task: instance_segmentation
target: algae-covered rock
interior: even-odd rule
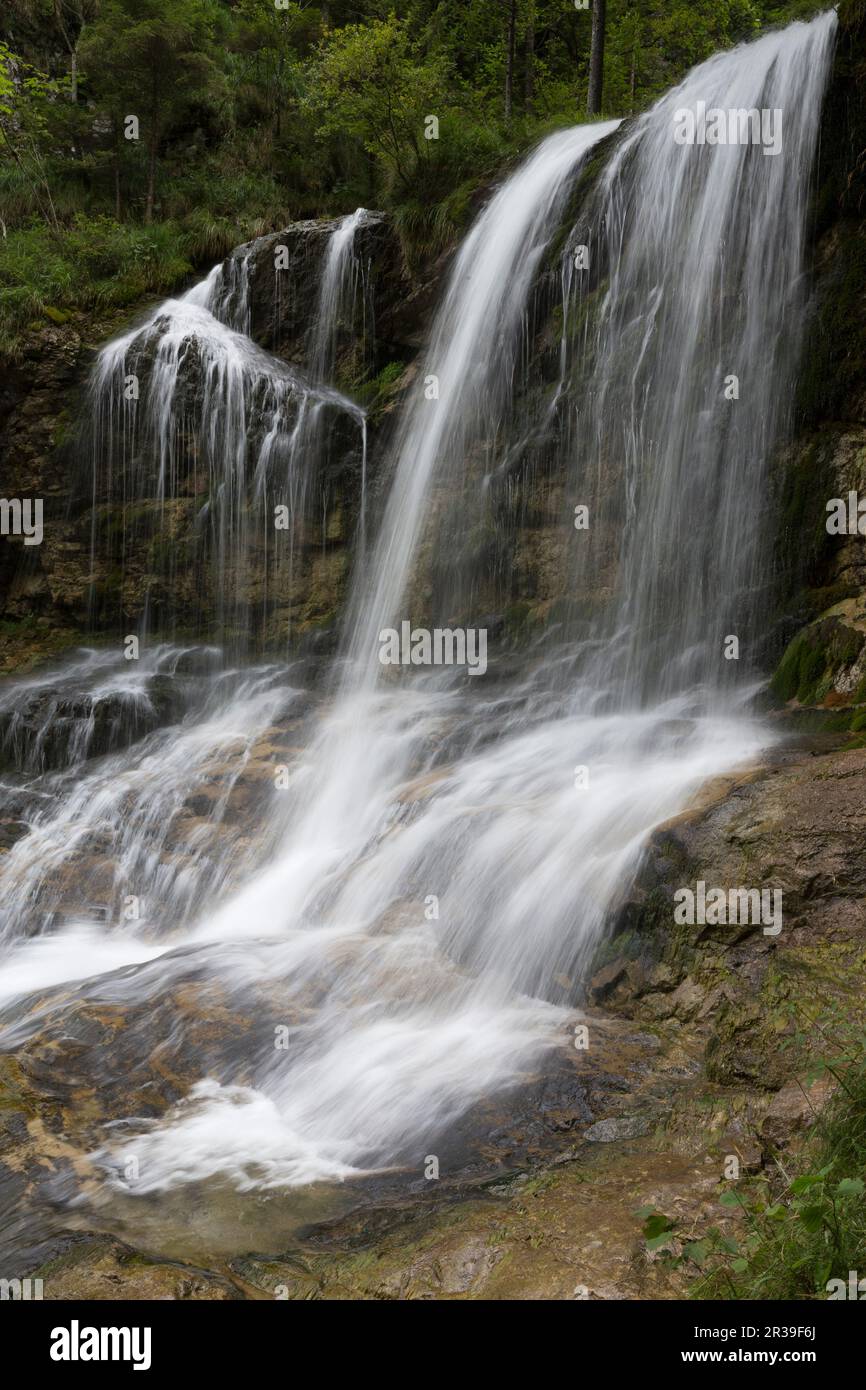
[[[703,1038],[706,1073],[715,1082],[779,1089],[808,1057],[820,1055],[826,1044],[817,1027],[823,1014],[840,1005],[852,1020],[864,1015],[862,982],[866,961],[866,751],[852,749],[844,752],[791,754],[731,788],[716,801],[678,817],[654,835],[633,899],[618,924],[631,960],[620,957],[593,979],[593,988],[603,989],[606,1006],[634,1018],[692,1020]],[[781,932],[767,936],[763,921],[685,925],[674,921],[675,893],[700,881],[725,888],[781,891]]]

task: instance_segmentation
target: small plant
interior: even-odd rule
[[[635,1214],[642,1222],[646,1248],[692,1280],[690,1292],[693,1298],[763,1299],[772,1300],[826,1298],[830,1280],[848,1281],[850,1271],[866,1268],[866,1038],[840,1010],[832,1010],[820,1020],[808,1019],[808,1031],[793,1035],[791,1042],[805,1044],[817,1035],[833,1050],[815,1061],[805,1084],[829,1073],[835,1081],[835,1092],[801,1149],[792,1157],[771,1156],[768,1166],[757,1176],[740,1179],[720,1193],[719,1203],[728,1217],[737,1217],[736,1228],[682,1232],[674,1221],[652,1206],[640,1208]]]

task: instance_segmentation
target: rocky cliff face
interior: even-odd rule
[[[814,207],[814,281],[794,436],[775,461],[774,502],[778,522],[776,615],[767,630],[767,653],[778,660],[767,698],[783,749],[746,775],[706,789],[699,805],[654,835],[635,889],[597,963],[589,994],[594,1003],[647,1024],[677,1022],[695,1032],[708,1081],[776,1091],[828,1045],[822,1021],[837,1012],[849,1019],[861,1018],[866,926],[862,864],[866,826],[866,544],[863,533],[833,534],[827,529],[828,503],[854,492],[866,500],[866,159],[866,12],[855,4],[842,12],[834,76],[825,111]],[[758,925],[676,925],[676,890],[701,880],[707,885],[771,885],[783,894],[784,928],[776,938]]]
[[[463,1126],[463,1159],[439,1197],[397,1200],[385,1183],[345,1216],[311,1208],[305,1236],[298,1237],[296,1213],[271,1206],[253,1229],[227,1195],[216,1213],[225,1252],[173,1248],[153,1262],[123,1243],[141,1237],[140,1216],[119,1209],[93,1223],[110,1237],[39,1229],[21,1273],[49,1272],[51,1297],[113,1295],[187,1297],[271,1297],[277,1284],[299,1297],[662,1297],[677,1291],[674,1275],[647,1257],[633,1210],[647,1201],[677,1217],[683,1228],[718,1220],[717,1187],[724,1156],[734,1152],[754,1171],[804,1128],[825,1097],[797,1090],[797,1078],[824,1046],[822,1018],[833,1008],[859,1019],[866,971],[866,761],[858,725],[866,705],[866,565],[862,537],[827,535],[826,501],[866,487],[866,354],[863,19],[856,12],[842,30],[817,179],[813,311],[796,435],[777,463],[778,598],[766,650],[779,660],[773,691],[786,746],[765,766],[706,791],[700,805],[656,833],[635,888],[597,962],[589,989],[592,1049],[579,1055],[566,1037],[555,1067]],[[176,613],[191,624],[202,611],[202,574],[189,547],[204,497],[194,467],[165,533],[151,457],[141,460],[153,480],[121,569],[104,557],[91,569],[92,527],[112,522],[106,496],[87,489],[76,425],[96,345],[120,325],[94,321],[41,330],[0,401],[4,492],[46,499],[45,540],[40,548],[0,541],[0,596],[7,669],[81,637],[94,589],[103,632],[138,620],[147,594],[171,572]],[[0,1077],[0,1183],[21,1204],[65,1194],[108,1120],[124,1113],[132,1077],[146,1114],[159,1115],[187,1088],[203,1057],[222,1061],[235,1047],[222,999],[190,970],[161,1009],[72,996],[48,1029],[34,1023]],[[549,442],[542,431],[518,460],[501,525],[466,539],[465,552],[445,559],[477,574],[476,603],[500,609],[516,640],[572,604],[590,609],[611,588],[611,532],[598,530],[593,583],[580,594],[570,588],[562,537],[563,483],[552,468]],[[394,402],[411,377],[445,263],[410,277],[387,219],[371,219],[358,243],[364,290],[337,331],[335,382],[369,410],[370,502],[376,506]],[[306,361],[329,225],[310,221],[283,229],[260,242],[250,281],[251,337],[292,368]],[[302,637],[327,641],[340,610],[358,513],[359,454],[347,446],[328,469],[320,513],[302,539],[290,607]],[[778,939],[755,927],[676,926],[673,894],[700,881],[773,887],[784,894],[785,923]],[[216,771],[207,797],[182,807],[181,827],[197,854],[209,805],[226,798],[224,834],[247,831],[276,756],[288,759],[298,733],[290,724],[261,738],[237,783]],[[532,330],[534,372],[520,405],[537,416],[558,376],[557,276],[552,261],[543,280]],[[182,1038],[175,1072],[168,1071],[151,1041],[163,1031]],[[447,578],[431,553],[416,581],[420,601]],[[112,708],[93,729],[94,753],[118,746]],[[56,758],[64,758],[63,721],[78,709],[71,698],[56,721]],[[153,542],[167,533],[177,563],[167,572]],[[286,246],[289,271],[276,281],[273,250]],[[180,717],[152,698],[153,719]],[[798,721],[809,721],[802,740],[789,743]],[[247,602],[256,605],[254,554]]]
[[[183,480],[167,501],[160,486],[159,440],[136,436],[131,450],[116,412],[102,441],[95,440],[88,384],[100,342],[122,325],[95,318],[35,331],[27,353],[9,375],[0,407],[0,458],[7,495],[44,499],[44,541],[26,548],[19,538],[5,538],[0,553],[0,610],[7,640],[6,670],[80,639],[84,633],[106,636],[136,629],[146,608],[158,631],[217,637],[217,583],[237,583],[241,606],[255,616],[272,585],[266,538],[256,533],[241,576],[233,574],[224,554],[217,560],[200,541],[202,511],[210,502],[207,462],[192,440],[185,440],[173,468]],[[384,471],[395,406],[416,375],[415,356],[423,345],[451,252],[408,273],[397,237],[387,218],[370,214],[355,234],[356,287],[333,332],[333,384],[367,413],[366,460],[351,424],[334,412],[333,437],[302,527],[292,573],[259,635],[265,643],[279,643],[290,626],[296,639],[330,644],[338,621],[359,517],[362,463],[366,471],[372,517],[388,487]],[[446,556],[424,548],[412,592],[418,616],[458,573],[463,587],[473,592],[475,608],[517,639],[562,613],[562,605],[591,604],[610,587],[613,538],[602,526],[594,532],[592,581],[585,593],[571,594],[566,552],[564,483],[555,473],[550,426],[526,433],[526,447],[511,460],[494,513],[470,527]],[[248,335],[279,362],[304,375],[315,336],[319,288],[333,223],[312,220],[292,225],[233,252],[222,268],[232,313],[242,267],[247,261]],[[558,264],[553,254],[535,296],[532,366],[516,406],[538,424],[556,385],[560,349]],[[184,359],[177,405],[193,421],[203,410],[200,357],[193,339]],[[150,389],[156,347],[145,345],[132,362],[143,393]],[[484,459],[466,460],[466,498],[481,486]],[[252,403],[249,434],[261,440],[268,423]],[[450,498],[433,499],[431,533]],[[117,477],[129,465],[135,472],[134,486]]]
[[[135,630],[146,607],[156,628],[213,637],[217,616],[216,558],[201,541],[201,515],[211,501],[205,465],[192,447],[182,460],[186,481],[165,504],[152,440],[140,443],[134,467],[152,480],[123,511],[94,472],[85,387],[98,343],[120,325],[95,318],[36,331],[24,360],[9,372],[0,402],[0,462],[6,495],[44,499],[46,535],[41,546],[25,547],[17,537],[0,543],[0,615],[6,639],[5,669],[76,639],[91,626],[103,634]],[[814,294],[795,438],[778,461],[773,505],[778,524],[776,613],[768,626],[764,665],[781,660],[773,686],[777,700],[831,711],[857,730],[866,693],[866,571],[860,535],[827,536],[825,502],[866,486],[866,339],[864,185],[863,17],[855,4],[843,14],[834,78],[826,108],[815,200]],[[449,257],[408,272],[395,231],[385,216],[368,215],[356,232],[356,291],[333,331],[333,384],[368,412],[367,458],[342,424],[311,496],[291,570],[267,619],[261,616],[266,593],[274,595],[266,539],[255,533],[242,575],[228,575],[266,644],[292,639],[331,643],[342,605],[359,515],[362,465],[366,470],[371,518],[387,486],[384,470],[394,405],[411,380]],[[423,550],[413,589],[413,612],[439,606],[455,576],[472,596],[473,617],[491,617],[517,641],[565,615],[589,615],[610,595],[615,579],[617,513],[613,481],[607,496],[601,479],[588,562],[579,576],[568,568],[565,483],[557,468],[559,423],[547,409],[558,383],[562,312],[557,245],[540,277],[532,323],[530,366],[516,405],[533,426],[497,484],[495,502],[443,556],[431,545]],[[310,221],[291,225],[231,254],[224,266],[226,284],[237,284],[239,267],[249,260],[249,334],[278,360],[303,373],[316,329],[317,297],[333,223]],[[477,493],[486,465],[483,457],[466,459],[465,498]],[[582,199],[605,157],[602,148],[583,175],[572,206]],[[452,498],[433,498],[432,532]],[[581,333],[594,306],[592,293],[571,331]],[[593,283],[603,292],[604,267],[597,267]]]
[[[778,461],[776,470],[777,566],[779,581],[777,620],[770,630],[770,654],[781,658],[773,680],[773,694],[778,704],[813,710],[825,726],[858,730],[866,723],[860,707],[866,699],[866,556],[863,532],[828,532],[828,505],[834,499],[844,502],[846,512],[851,491],[866,499],[866,148],[866,21],[861,4],[842,8],[834,75],[825,109],[816,182],[814,236],[814,279],[809,328],[800,385],[796,436]]]
[[[9,370],[0,402],[0,460],[6,496],[43,499],[45,537],[39,546],[25,546],[20,537],[4,537],[0,551],[0,614],[6,639],[5,670],[73,642],[86,632],[102,637],[136,628],[146,607],[155,628],[215,636],[219,583],[237,581],[240,604],[254,614],[269,581],[267,534],[253,538],[241,578],[202,539],[202,516],[213,503],[207,464],[195,437],[207,434],[207,378],[194,332],[184,346],[174,409],[183,422],[198,420],[198,431],[187,432],[171,463],[182,479],[167,498],[159,440],[142,430],[124,435],[124,419],[115,411],[107,423],[96,421],[88,387],[99,343],[122,325],[94,317],[35,331],[22,361]],[[422,335],[430,296],[422,280],[409,280],[396,236],[385,217],[370,215],[355,237],[357,289],[333,330],[333,375],[349,399],[367,410],[369,467],[374,476],[389,400]],[[296,562],[262,640],[280,642],[290,618],[296,637],[333,628],[342,597],[358,515],[363,458],[358,423],[337,403],[323,405],[319,444],[325,461],[299,528]],[[249,335],[302,383],[316,325],[317,295],[333,223],[312,221],[291,225],[255,244],[249,279]],[[157,333],[129,356],[143,395],[153,388]],[[248,399],[246,432],[252,448],[262,448],[272,402]],[[240,247],[225,263],[222,276],[229,287],[250,247]],[[292,433],[305,398],[302,393],[287,402],[284,425]],[[274,269],[277,247],[283,252],[282,270]]]

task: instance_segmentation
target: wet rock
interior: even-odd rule
[[[86,1237],[74,1242],[68,1251],[40,1266],[34,1276],[42,1279],[45,1300],[125,1300],[232,1301],[244,1296],[227,1280],[212,1272],[177,1262],[150,1259],[120,1241]]]
[[[180,717],[184,706],[182,694],[176,683],[166,676],[155,676],[146,689],[130,694],[117,693],[95,696],[85,692],[77,693],[59,687],[37,690],[22,703],[13,701],[9,692],[0,713],[0,768],[37,773],[60,769],[89,758],[116,752]]]
[[[820,1051],[814,1029],[795,1030],[794,1019],[842,1005],[848,1013],[862,1007],[861,956],[866,933],[866,751],[857,749],[815,753],[801,749],[784,752],[775,762],[705,791],[699,805],[656,831],[628,909],[617,925],[633,959],[603,975],[605,1006],[634,1019],[674,1020],[694,1026],[704,1041],[707,1075],[715,1082],[778,1090],[806,1063],[810,1048]],[[762,922],[731,925],[681,925],[674,922],[674,892],[699,880],[729,889],[765,887],[782,890],[782,930],[777,936],[765,936]],[[790,1048],[796,1030],[805,1038],[806,1056]]]
[[[251,336],[260,344],[294,361],[304,357],[307,336],[316,316],[322,264],[335,226],[332,220],[314,219],[294,223],[260,239],[253,246],[249,267]],[[356,297],[356,321],[338,326],[337,358],[351,349],[372,323],[392,346],[399,341],[398,321],[394,313],[395,304],[406,297],[408,283],[398,239],[390,220],[382,213],[368,211],[355,233],[355,250],[362,273],[362,293]],[[285,267],[278,271],[275,264],[277,247],[283,248],[281,260]],[[245,255],[248,247],[238,247],[231,255],[236,258]],[[375,343],[365,344],[371,357],[375,356]]]
[[[438,1251],[433,1255],[410,1266],[409,1280],[426,1282],[430,1287],[432,1295],[434,1291],[448,1294],[481,1293],[490,1275],[502,1257],[502,1252],[478,1237],[470,1237]]]
[[[299,650],[302,655],[313,656],[331,655],[336,651],[338,643],[338,629],[334,626],[319,628],[313,628],[304,634],[299,645]]]
[[[602,1002],[625,976],[629,962],[624,957],[620,957],[605,966],[592,977],[589,986],[589,995],[594,1003]]]
[[[309,1300],[318,1296],[319,1282],[307,1264],[298,1258],[290,1259],[284,1257],[269,1259],[252,1256],[243,1256],[230,1260],[229,1267],[232,1273],[246,1286],[259,1295],[281,1301]]]
[[[627,1116],[620,1118],[610,1118],[597,1122],[584,1132],[584,1139],[593,1143],[604,1143],[621,1142],[643,1137],[650,1133],[653,1126],[650,1118],[642,1116]]]
[[[767,1111],[761,1126],[761,1138],[773,1147],[786,1147],[796,1135],[813,1125],[835,1090],[835,1081],[830,1077],[820,1077],[811,1082],[794,1080],[783,1086],[773,1099]]]

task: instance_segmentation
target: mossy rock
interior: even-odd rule
[[[786,703],[794,699],[803,706],[818,703],[827,697],[840,673],[855,666],[864,648],[864,633],[835,617],[828,617],[798,633],[789,644],[771,681],[771,693],[779,700]],[[852,703],[858,698],[859,686],[850,699]]]

